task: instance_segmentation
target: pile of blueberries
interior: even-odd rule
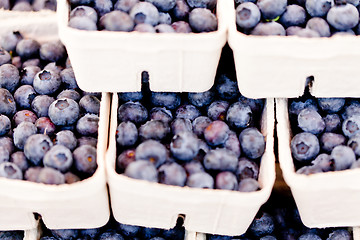
[[[110,218],[109,222],[104,226],[100,228],[90,229],[72,229],[50,230],[44,227],[43,236],[40,240],[108,240],[184,240],[185,234],[185,229],[182,225],[183,221],[182,222],[179,218],[176,225],[174,228],[167,230],[155,228],[148,228],[131,225],[127,225],[116,222],[113,218]]]
[[[346,228],[309,228],[303,225],[297,208],[293,199],[280,194],[274,195],[274,192],[268,201],[259,211],[245,234],[236,237],[216,235],[207,235],[207,240],[353,240],[352,233]]]
[[[117,173],[124,173],[128,177],[177,186],[185,186],[199,188],[236,190],[244,192],[255,191],[259,189],[258,177],[260,160],[265,150],[265,138],[258,129],[264,105],[264,99],[249,99],[240,95],[236,80],[230,78],[224,74],[220,74],[215,81],[213,88],[205,92],[197,93],[184,93],[150,92],[148,85],[148,75],[144,71],[143,78],[143,88],[141,92],[119,93],[118,124],[116,135],[118,153],[117,164]]]
[[[59,41],[55,41],[39,44],[36,40],[24,38],[19,32],[9,32],[1,38],[0,59],[0,176],[12,179],[21,179],[48,184],[55,184],[72,183],[91,176],[97,170],[96,151],[101,94],[84,92],[79,89],[64,46]]]
[[[216,5],[216,0],[69,0],[71,5],[69,25],[71,27],[83,30],[96,30],[119,31],[129,32],[132,31],[156,33],[186,33],[195,32],[195,33],[216,31],[218,26],[217,18],[214,13]]]
[[[19,11],[32,11],[49,10],[56,11],[57,5],[57,4],[56,0],[0,0],[0,9],[6,10]]]
[[[289,114],[292,130],[294,135],[291,141],[291,149],[297,171],[297,173],[306,174],[312,174],[322,172],[335,171],[356,168],[360,167],[360,161],[356,159],[360,156],[360,103],[359,99],[346,98],[314,98],[310,96],[305,96],[301,98],[289,100]]]
[[[328,37],[336,35],[356,35],[360,34],[359,19],[359,0],[235,0],[236,6],[236,21],[238,30],[246,34],[263,36],[270,35],[288,36],[295,35],[301,37]]]

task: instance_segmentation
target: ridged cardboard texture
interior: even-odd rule
[[[292,136],[288,114],[288,107],[286,99],[276,99],[276,115],[278,123],[277,127],[279,147],[279,160],[284,179],[290,187],[296,203],[299,210],[300,216],[304,224],[309,227],[316,227],[320,228],[327,227],[360,226],[360,184],[360,169],[346,170],[308,175],[296,174],[290,147],[290,143]]]
[[[116,130],[118,123],[117,119],[118,99],[117,94],[113,94],[112,103],[109,146],[106,159],[106,167],[111,200],[112,211],[114,216],[117,221],[126,224],[169,229],[175,226],[176,220],[179,214],[185,215],[184,225],[186,230],[190,231],[229,235],[239,235],[245,232],[262,204],[266,202],[270,195],[275,179],[275,161],[273,149],[274,113],[274,99],[268,99],[265,110],[263,114],[262,131],[266,139],[266,150],[262,158],[260,168],[259,182],[261,186],[261,190],[249,193],[244,193],[235,191],[221,190],[198,189],[186,187],[171,186],[157,183],[153,183],[141,180],[132,179],[120,174],[116,173],[115,169],[116,153]]]
[[[307,77],[312,76],[314,77],[311,90],[312,95],[318,97],[360,97],[360,86],[358,83],[358,75],[357,70],[360,63],[360,50],[359,37],[349,36],[339,36],[328,38],[303,38],[295,36],[254,36],[246,35],[238,31],[236,25],[236,18],[234,0],[227,1],[226,12],[230,15],[228,25],[228,42],[233,51],[237,77],[241,93],[247,97],[252,98],[263,98],[267,97],[278,98],[287,98],[298,97],[303,95]]]
[[[75,29],[68,26],[69,14],[69,6],[67,0],[58,0],[58,22],[60,38],[66,47],[73,66],[79,87],[87,91],[120,92],[126,92],[141,91],[141,73],[146,70],[150,76],[150,88],[154,91],[179,92],[183,91],[192,92],[202,92],[212,88],[222,48],[226,41],[226,24],[223,7],[227,0],[218,0],[217,8],[218,30],[213,32],[205,33],[191,33],[187,34],[175,33],[145,33],[135,32],[87,31]]]

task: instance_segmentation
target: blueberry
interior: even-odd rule
[[[35,113],[29,110],[19,110],[21,111],[16,112],[14,116],[13,117],[13,122],[15,127],[17,127],[20,123],[25,121],[30,122],[35,124],[36,120],[38,119]]]
[[[152,139],[161,141],[162,140],[170,133],[170,128],[167,123],[165,123],[159,120],[150,120],[152,121],[148,121],[139,128],[139,135],[143,140]],[[129,131],[124,134],[129,134],[133,132]]]
[[[0,114],[0,136],[3,136],[7,134],[11,129],[11,123],[9,118],[5,115]]]
[[[291,142],[291,148],[292,154],[295,159],[299,161],[308,161],[314,159],[318,154],[320,150],[320,145],[317,137],[313,134],[305,132],[304,132],[296,134],[292,139]]]
[[[64,84],[67,89],[77,89],[79,88],[76,81],[73,69],[71,68],[64,68],[60,73],[61,80],[63,84]]]
[[[355,135],[359,132],[360,132],[360,115],[355,115],[353,116],[348,118],[343,121],[342,126],[342,130],[344,135],[348,137],[351,137]]]
[[[118,110],[118,117],[119,121],[123,122],[127,121],[131,121],[136,124],[141,124],[145,122],[148,118],[148,113],[145,107],[139,103],[138,102],[132,103],[134,102],[128,102],[126,103],[121,105]]]
[[[334,162],[330,155],[326,154],[327,153],[324,153],[320,154],[311,162],[313,166],[317,167],[318,168],[322,171],[324,172],[333,171],[334,169]]]
[[[132,225],[128,225],[119,223],[117,226],[117,227],[120,231],[122,235],[128,238],[132,238],[136,237],[136,236],[139,232],[141,228],[142,227]]]
[[[9,32],[5,32],[0,39],[0,45],[4,50],[9,51],[15,51],[17,43],[24,38],[22,36],[19,31],[7,31]],[[2,65],[1,63],[0,65]]]
[[[265,19],[270,20],[274,19],[283,14],[286,10],[287,4],[287,0],[258,0],[257,3],[258,6],[262,14],[262,17]]]
[[[55,93],[59,88],[61,84],[61,80],[60,76],[56,73],[51,71],[45,70],[42,71],[37,73],[34,78],[33,85],[35,91],[39,94],[49,95]]]
[[[99,114],[100,110],[100,100],[96,97],[92,95],[86,95],[82,97],[79,102],[80,109],[87,113],[95,114]]]
[[[154,165],[150,162],[146,160],[137,160],[135,161],[130,163],[125,170],[124,174],[129,177],[137,179],[146,180],[152,182],[158,182],[158,173]]]
[[[251,32],[252,36],[253,35],[265,36],[270,35],[285,36],[286,34],[284,27],[280,24],[276,22],[270,21],[272,22],[266,22],[264,23],[260,22]],[[273,0],[269,0],[271,1]]]
[[[78,147],[73,151],[73,160],[75,164],[76,169],[81,173],[89,174],[91,175],[96,171],[97,167],[97,159],[96,148],[92,146],[88,145],[82,145]]]
[[[252,118],[253,114],[251,110],[250,106],[244,104],[240,102],[234,102],[229,108],[227,112],[226,119],[230,126],[237,129],[245,128],[249,126],[252,122]]]
[[[91,19],[91,18],[84,16],[75,16],[70,19],[68,25],[73,28],[75,28],[81,30],[93,30],[91,31],[97,30],[96,22],[95,24]]]
[[[313,38],[317,38],[320,37],[320,34],[316,31],[306,28],[304,29],[302,29],[296,32],[295,35],[299,37]]]
[[[94,114],[86,114],[78,120],[76,124],[76,129],[78,133],[84,136],[97,136],[98,132],[99,120],[99,116]]]
[[[0,146],[0,163],[4,162],[8,162],[10,158],[10,153],[8,149],[4,146]]]
[[[73,159],[71,151],[66,147],[62,145],[54,145],[48,150],[44,156],[43,160],[44,166],[49,167],[51,167],[60,171],[64,173],[65,172],[69,170],[73,162]]]
[[[60,75],[61,71],[64,70],[64,67],[55,62],[51,62],[49,63],[42,69],[50,72],[53,72],[57,74],[58,75]]]
[[[359,12],[355,6],[351,4],[346,4],[344,5],[336,5],[331,8],[330,9],[327,15],[327,20],[329,24],[333,27],[338,30],[345,31],[355,27],[359,22]]]
[[[140,229],[141,232],[140,236],[144,239],[149,239],[158,235],[161,233],[161,229],[155,228],[148,228],[144,227]]]
[[[189,24],[193,31],[198,33],[203,32],[207,32],[216,31],[218,26],[217,18],[216,17],[209,9],[203,8],[194,8],[189,14]]]
[[[306,234],[302,234],[298,239],[299,240],[322,240],[320,239],[322,238],[317,235],[313,233],[304,233]]]
[[[236,7],[236,21],[237,25],[241,28],[248,29],[250,29],[254,27],[259,23],[261,16],[261,14],[259,8],[254,3],[250,2],[245,2]]]
[[[159,24],[162,24],[171,25],[172,21],[172,18],[170,14],[166,12],[167,13],[163,12],[159,12]],[[175,33],[174,29],[173,30]]]
[[[324,131],[325,127],[325,123],[320,114],[316,111],[312,109],[306,108],[301,111],[300,112],[297,119],[298,119],[298,125],[304,132],[308,132],[316,135],[319,134]]]
[[[31,85],[21,85],[14,93],[14,98],[19,107],[22,108],[28,109],[31,108],[31,103],[36,96],[37,95],[34,89]]]
[[[17,179],[22,180],[23,178],[22,170],[15,164],[10,162],[3,162],[1,163],[0,164],[0,177],[3,177],[11,179]]]
[[[4,49],[0,47],[0,66],[4,64],[8,64],[11,63],[11,57],[9,53],[9,52]]]
[[[329,153],[333,150],[333,148],[339,145],[344,145],[346,140],[346,139],[343,135],[334,133],[326,132],[328,133],[324,133],[320,138],[320,145],[322,150]]]
[[[188,98],[190,103],[196,107],[201,108],[210,105],[214,98],[214,92],[210,90],[207,90],[209,91],[194,93],[188,93]]]
[[[8,0],[4,0],[0,1],[0,8],[5,10],[9,10],[10,8],[10,1]]]
[[[192,175],[192,174],[200,172],[204,172],[204,168],[200,161],[192,160],[193,161],[186,162],[185,166],[184,164],[184,168],[186,171],[187,175]]]
[[[36,134],[37,133],[37,129],[35,125],[33,123],[24,121],[25,122],[21,122],[14,130],[13,135],[14,144],[18,149],[23,150],[27,139],[32,135]]]
[[[228,139],[229,135],[229,130],[230,130],[228,126],[225,122],[221,121],[214,121],[211,123],[205,128],[204,133],[204,138],[209,145],[212,146],[218,146],[224,144],[227,139]]]
[[[229,131],[227,140],[224,142],[223,146],[227,149],[231,151],[238,157],[240,156],[241,152],[240,143],[238,138],[235,132],[231,131]]]
[[[339,115],[337,114],[327,114],[323,119],[325,123],[325,132],[335,132],[339,130],[341,126],[341,120]]]
[[[301,111],[302,110],[306,108],[309,108],[317,111],[318,110],[316,101],[313,99],[307,99],[304,101],[300,100],[296,100],[292,101],[289,107],[289,113],[293,115],[298,115]]]
[[[20,240],[24,238],[24,231],[3,231],[1,232],[0,233],[0,239],[5,240]]]
[[[242,151],[245,155],[246,156],[251,159],[255,159],[261,157],[263,154],[265,150],[265,140],[263,135],[255,128],[247,128],[240,133],[239,138],[240,143]]]
[[[176,21],[171,24],[175,31],[175,32],[180,33],[191,33],[192,31],[191,27],[190,26],[187,22],[183,21]]]
[[[176,111],[176,118],[181,118],[188,119],[191,121],[192,121],[196,118],[201,115],[200,111],[194,106],[192,105],[186,104],[188,105],[183,105],[179,107]]]
[[[153,120],[159,120],[169,124],[173,119],[173,117],[171,111],[163,107],[155,107],[151,109],[150,114],[150,119]]]
[[[152,4],[147,2],[140,2],[136,4],[135,4],[132,9],[131,9],[129,14],[134,20],[135,24],[145,23],[149,24],[153,26],[157,25],[159,21],[159,12],[157,8]]]
[[[116,163],[117,168],[122,171],[126,169],[126,168],[131,162],[135,161],[135,150],[133,149],[129,149],[124,151],[118,156]]]
[[[117,143],[121,146],[127,146],[125,147],[131,146],[135,144],[138,138],[138,130],[135,125],[135,124],[129,121],[127,122],[123,122],[118,125],[116,132],[116,139]]]
[[[256,163],[245,158],[240,158],[236,172],[236,173],[240,180],[247,179],[245,178],[250,178],[257,179],[259,174],[259,167]]]
[[[186,131],[184,131],[176,134],[172,139],[170,146],[170,150],[173,156],[177,159],[181,161],[189,161],[193,159],[198,153],[199,149],[199,144],[197,136],[194,133]]]
[[[40,58],[45,61],[50,62],[56,62],[61,60],[65,58],[66,56],[66,50],[63,44],[59,41],[51,41],[41,44],[39,51]]]
[[[81,181],[81,180],[78,176],[71,172],[66,172],[64,175],[65,179],[65,183],[69,184]]]
[[[70,89],[66,89],[62,91],[57,95],[56,99],[67,98],[73,99],[74,101],[79,102],[80,98],[81,100],[81,96],[76,90]],[[94,109],[94,105],[89,105],[91,106],[84,106],[84,109],[90,108],[88,109]],[[92,96],[90,95],[85,95],[88,96]],[[85,111],[86,113],[86,110]]]
[[[9,154],[13,153],[14,149],[14,146],[12,138],[6,136],[0,137],[0,147],[6,148],[5,149]],[[1,157],[1,153],[0,155]]]
[[[214,189],[214,179],[208,173],[204,172],[200,172],[192,174],[188,177],[186,184],[186,186],[196,188]]]
[[[235,154],[228,150],[223,148],[217,148],[219,149],[211,150],[205,155],[203,164],[205,168],[209,170],[230,171],[235,172],[237,168],[238,164],[238,159]]]
[[[347,230],[343,229],[338,229],[336,230],[335,230],[331,232],[326,240],[351,240],[352,238],[350,234]]]
[[[341,115],[344,120],[348,118],[353,116],[354,115],[360,115],[360,103],[357,101],[353,101],[347,106],[345,106],[343,113]]]
[[[199,137],[202,137],[204,135],[204,131],[208,125],[212,122],[211,119],[205,116],[200,116],[195,119],[194,120],[192,123],[193,132]]]
[[[38,117],[48,117],[48,110],[50,106],[55,100],[54,98],[47,95],[37,95],[33,100],[31,104],[31,109],[36,113]]]
[[[336,113],[340,111],[343,107],[345,104],[345,98],[318,98],[318,103],[321,109],[326,112],[329,113]]]
[[[41,169],[38,175],[36,182],[53,185],[65,184],[65,178],[63,174],[59,171],[55,169],[47,167],[45,167]]]
[[[139,23],[141,24],[137,24],[134,28],[134,31],[141,32],[143,32],[156,33],[155,29],[152,25],[144,23]]]
[[[87,145],[88,145],[92,146],[96,148],[97,146],[97,138],[87,136],[83,136],[79,138],[78,139],[78,146]]]
[[[78,230],[76,229],[58,229],[56,230],[50,230],[54,237],[58,238],[59,239],[64,239],[64,240],[76,238],[79,234]]]
[[[207,114],[210,119],[214,121],[217,120],[225,120],[227,111],[229,107],[229,103],[225,101],[214,101],[213,104],[212,102],[208,108]]]
[[[34,11],[39,11],[43,9],[47,9],[52,11],[56,11],[56,6],[57,8],[56,1],[54,0],[34,0],[32,6]]]
[[[220,173],[216,175],[215,184],[215,188],[217,189],[236,190],[238,187],[238,182],[236,177],[234,173],[226,171],[222,172],[220,172]]]
[[[129,32],[133,30],[135,25],[134,21],[126,12],[118,11],[120,10],[116,10],[108,13],[107,13],[100,18],[99,25],[100,25],[102,29],[110,31],[120,31]]]
[[[58,126],[69,125],[73,124],[78,120],[79,116],[79,111],[80,111],[78,103],[71,99],[65,98],[61,99],[58,99],[51,103],[51,104],[48,109],[48,113],[49,117],[54,124]],[[79,125],[79,122],[76,124]]]
[[[171,10],[175,6],[176,0],[145,0],[145,1],[150,3],[157,7],[159,11],[163,12],[167,12]]]
[[[41,66],[40,59],[38,58],[34,58],[32,59],[28,59],[24,61],[23,60],[22,67],[24,68],[32,66],[33,67],[39,67]],[[42,69],[38,70],[41,71],[41,70]]]
[[[180,165],[174,162],[172,163],[166,163],[160,166],[158,172],[159,182],[164,184],[171,185],[180,186],[184,186],[186,181],[187,176],[186,173],[185,169]]]
[[[28,181],[35,182],[39,181],[38,180],[38,177],[41,171],[42,167],[31,167],[27,169],[24,174],[24,179]]]
[[[76,6],[70,13],[70,18],[76,17],[87,17],[94,21],[94,23],[97,23],[98,17],[97,13],[92,7],[86,6]]]
[[[111,0],[94,0],[94,8],[97,12],[100,18],[101,17],[105,15],[105,14],[111,12],[113,8],[113,4]]]
[[[298,174],[300,174],[309,175],[323,172],[323,171],[320,166],[316,165],[312,165],[310,166],[304,166],[300,168],[295,172]]]
[[[25,66],[20,72],[20,83],[23,85],[32,85],[33,83],[34,78],[37,73],[41,71],[41,69],[37,66]]]
[[[51,140],[47,135],[41,134],[35,134],[28,137],[28,138],[25,143],[24,149],[24,153],[27,159],[34,165],[40,165],[43,158],[45,154],[53,145],[52,141]]]
[[[114,6],[115,11],[116,10],[120,10],[124,12],[129,12],[133,6],[139,2],[139,0],[117,0]]]
[[[260,238],[259,240],[277,240],[277,238],[271,235],[267,235],[265,236]]]
[[[40,44],[35,40],[31,39],[21,39],[16,46],[16,53],[23,59],[28,59],[37,56],[40,48]]]
[[[175,33],[175,31],[172,27],[171,25],[167,24],[159,24],[155,26],[155,32],[158,33]]]
[[[216,0],[187,0],[188,5],[192,8],[206,8],[211,9],[215,8],[216,4]]]
[[[273,217],[269,214],[264,212],[259,217],[255,217],[249,228],[249,231],[253,236],[258,237],[264,236],[267,235],[272,234],[275,228],[275,225]]]
[[[190,11],[190,7],[189,6],[185,0],[176,0],[176,2],[174,8],[172,9],[172,13],[175,18],[175,19],[180,20],[186,20],[188,16]]]
[[[190,120],[188,119],[180,118],[176,118],[171,124],[171,129],[173,134],[175,135],[181,132],[186,131],[192,131],[192,124]]]
[[[10,91],[10,92],[14,92],[19,83],[20,79],[19,71],[18,70],[14,65],[10,64],[4,64],[0,66],[0,87],[4,88]]]
[[[26,159],[24,152],[20,151],[19,151],[12,153],[10,157],[9,162],[11,162],[17,165],[21,170],[22,171],[26,171],[29,167],[29,165]]]
[[[100,233],[100,229],[98,228],[93,228],[91,229],[83,229],[79,230],[80,235],[84,237],[89,237],[91,240],[91,238],[96,239],[97,237]]]
[[[340,145],[334,148],[331,153],[331,156],[334,162],[335,170],[342,170],[350,168],[350,166],[356,161],[356,157],[355,154],[351,148],[346,146]]]
[[[318,17],[314,17],[310,19],[309,19],[306,25],[306,28],[308,28],[317,32],[318,32],[321,37],[330,37],[331,33],[329,24],[322,18]]]
[[[240,180],[239,185],[237,190],[241,192],[251,192],[256,191],[261,188],[258,182],[258,181],[252,178],[247,178],[245,179]]]
[[[136,160],[145,160],[149,161],[155,165],[157,168],[161,165],[167,160],[168,156],[167,150],[165,146],[157,141],[153,140],[147,140],[138,145],[135,151]]]
[[[334,3],[334,1],[332,0],[306,0],[306,9],[308,13],[309,13],[311,17],[322,17],[326,16],[328,12]]]
[[[300,6],[295,4],[291,4],[286,7],[286,11],[282,14],[279,20],[280,23],[286,28],[290,26],[300,26],[305,24],[306,20],[306,12],[304,8]]]
[[[348,143],[347,141],[347,146],[348,146],[353,149],[353,150],[356,155],[356,156],[360,156],[360,135],[358,134],[355,135],[349,138]]]
[[[122,93],[118,93],[119,100],[122,100],[120,101],[126,102],[130,101],[135,102],[141,101],[143,99],[143,95],[142,92],[120,92]]]

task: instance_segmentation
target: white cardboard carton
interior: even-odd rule
[[[80,30],[68,27],[69,13],[69,6],[66,0],[58,0],[58,17],[59,35],[69,54],[78,84],[81,88],[87,91],[118,92],[141,91],[141,73],[146,70],[150,75],[150,89],[156,91],[179,92],[183,91],[192,92],[202,92],[212,88],[222,48],[226,41],[226,22],[224,18],[224,4],[229,0],[218,0],[217,8],[218,30],[213,32],[196,34],[195,33],[185,34],[161,33],[163,34],[132,32],[90,31]]]
[[[288,114],[288,107],[286,99],[276,99],[276,116],[278,123],[277,127],[279,147],[279,160],[284,179],[291,189],[293,195],[296,203],[299,210],[300,216],[304,224],[309,227],[317,227],[321,228],[326,227],[360,226],[360,185],[358,184],[360,180],[360,169],[347,170],[309,175],[296,174],[290,147],[290,142],[292,136]]]
[[[58,31],[56,13],[53,11],[48,10],[44,10],[37,12],[28,12],[12,11],[0,9],[0,36],[5,33],[9,31],[17,31],[21,32],[24,37],[29,38],[35,39],[40,42],[44,42],[59,39],[58,35]]]
[[[360,97],[360,91],[357,70],[360,63],[360,50],[359,37],[349,36],[339,36],[328,38],[302,38],[295,36],[254,36],[246,35],[238,31],[236,27],[234,0],[229,0],[227,3],[227,14],[232,15],[228,18],[228,42],[233,51],[238,82],[241,87],[241,93],[247,97],[252,98],[262,98],[267,97],[284,98],[300,97],[303,93],[307,76],[314,76],[311,92],[313,96],[322,97]]]
[[[99,227],[105,224],[108,220],[110,213],[108,202],[108,194],[106,184],[104,161],[107,144],[110,107],[110,95],[105,93],[102,95],[98,136],[97,156],[98,168],[92,177],[76,183],[59,185],[49,185],[19,180],[13,180],[4,178],[0,178],[0,230],[7,230],[32,229],[36,227],[36,222],[33,213],[39,213],[47,227],[51,229],[82,228],[92,228]]]
[[[177,218],[179,214],[185,215],[184,225],[186,230],[193,232],[202,232],[216,234],[235,235],[239,235],[245,232],[262,204],[266,202],[270,195],[275,179],[275,161],[273,149],[274,145],[273,133],[274,125],[274,100],[268,98],[262,120],[262,131],[266,139],[266,150],[261,161],[259,181],[261,186],[261,190],[249,193],[244,193],[235,191],[221,190],[198,189],[186,187],[171,186],[157,183],[153,183],[141,180],[132,179],[120,174],[116,173],[115,169],[116,153],[116,141],[115,136],[118,123],[117,119],[118,99],[117,94],[113,94],[111,115],[109,148],[107,152],[106,163],[107,174],[111,200],[112,211],[114,216],[117,221],[126,224],[167,229],[174,227]]]

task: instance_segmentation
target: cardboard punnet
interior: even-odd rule
[[[266,202],[270,195],[275,179],[275,172],[274,141],[273,137],[274,125],[274,99],[268,99],[263,115],[262,124],[262,131],[266,140],[266,149],[261,161],[259,180],[261,190],[255,192],[245,193],[236,191],[220,190],[200,189],[185,187],[172,186],[129,178],[115,171],[116,152],[116,129],[118,125],[117,115],[118,107],[118,99],[117,94],[113,94],[112,103],[109,146],[106,159],[106,167],[113,215],[117,221],[126,224],[167,229],[174,227],[177,218],[179,214],[185,215],[184,225],[186,230],[190,231],[229,235],[239,235],[245,232],[262,204]]]
[[[233,51],[237,78],[242,94],[250,98],[262,98],[266,97],[281,98],[287,98],[298,97],[303,95],[307,77],[313,76],[314,80],[312,84],[311,95],[319,97],[360,97],[360,91],[357,70],[360,63],[360,50],[359,37],[349,36],[338,36],[327,38],[303,38],[295,36],[256,36],[246,35],[237,30],[236,23],[235,5],[233,0],[228,0],[227,5],[226,13],[232,16],[228,18],[228,42]]]
[[[285,182],[288,184],[294,197],[296,203],[302,220],[304,224],[309,227],[316,227],[320,228],[327,227],[360,226],[360,217],[358,213],[360,212],[360,186],[358,183],[360,180],[360,169],[355,169],[314,174],[310,175],[296,174],[290,147],[290,143],[292,136],[288,113],[288,103],[286,99],[276,99],[276,117],[278,122],[277,127],[279,147],[279,160]]]
[[[61,39],[68,51],[79,87],[87,91],[118,92],[141,91],[141,73],[146,70],[150,75],[150,88],[154,91],[179,92],[183,91],[194,92],[202,92],[212,88],[221,52],[226,40],[226,26],[224,4],[229,0],[218,0],[217,8],[218,30],[213,32],[205,33],[145,33],[135,32],[89,31],[75,29],[68,26],[70,7],[67,0],[58,0],[58,18],[59,34]]]

